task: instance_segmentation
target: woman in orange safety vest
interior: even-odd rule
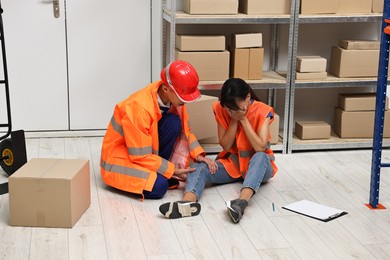
[[[195,137],[190,131],[186,109],[184,104],[195,101],[201,96],[197,87],[199,80],[196,72],[192,65],[184,61],[178,60],[169,64],[161,73],[161,80],[154,82],[130,96],[123,101],[117,104],[103,140],[101,158],[101,175],[104,182],[108,185],[131,193],[140,194],[145,198],[158,199],[163,197],[168,188],[175,188],[179,184],[178,180],[184,180],[189,172],[193,172],[195,168],[187,168],[191,159],[200,162],[205,162],[211,169],[216,168],[216,163],[209,159],[204,157],[205,153]]]
[[[244,80],[236,78],[230,78],[222,85],[220,101],[214,104],[213,108],[218,127],[219,142],[223,149],[216,158],[218,169],[214,170],[201,163],[193,165],[197,170],[188,176],[182,201],[164,203],[160,207],[160,212],[168,218],[178,218],[197,215],[200,211],[201,205],[197,202],[206,184],[221,184],[242,181],[243,185],[238,199],[226,202],[229,215],[234,223],[239,223],[250,198],[257,192],[261,184],[273,177],[277,171],[274,155],[270,145],[269,125],[272,123],[274,114],[273,108],[257,100],[251,88]]]

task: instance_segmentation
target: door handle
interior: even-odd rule
[[[55,18],[59,18],[60,14],[59,4],[59,0],[53,0],[53,8],[54,16]]]

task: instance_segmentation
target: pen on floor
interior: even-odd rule
[[[272,206],[274,212],[275,210],[275,206],[273,202],[272,201]]]

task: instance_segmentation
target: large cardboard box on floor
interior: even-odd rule
[[[375,111],[345,111],[337,107],[334,113],[334,124],[333,128],[335,133],[342,138],[373,138],[374,125]],[[384,126],[383,137],[390,138],[390,110],[385,111]]]
[[[376,93],[350,93],[346,94],[339,94],[338,99],[338,106],[345,111],[375,111],[376,101]],[[386,96],[385,107],[387,111],[388,106],[389,98]]]
[[[176,59],[184,60],[188,62],[193,65],[196,70],[201,81],[224,81],[229,78],[229,70],[230,56],[230,52],[225,50],[226,51],[212,52],[186,52],[176,51]]]
[[[332,47],[331,54],[331,58],[329,72],[334,75],[338,77],[372,77],[377,76],[378,72],[379,50],[348,50],[338,47]]]
[[[329,0],[325,1],[319,0],[301,0],[300,13],[303,14],[324,14],[335,13],[337,12],[338,4],[338,0]]]
[[[217,126],[214,115],[212,105],[219,100],[217,97],[205,95],[202,94],[200,98],[197,101],[186,104],[186,108],[189,118],[189,122],[191,131],[196,137],[199,140],[218,137]]]
[[[372,13],[381,13],[383,12],[384,4],[384,0],[373,0],[372,5]]]
[[[303,140],[322,139],[328,139],[330,138],[331,130],[331,126],[327,123],[323,121],[297,121],[295,124],[295,135],[299,138]]]
[[[90,168],[88,160],[70,159],[35,158],[29,161],[11,176],[9,178],[9,209],[10,225],[15,226],[47,227],[72,228],[82,215],[88,208],[91,202],[90,187]]]
[[[184,11],[189,14],[237,14],[238,12],[238,0],[184,0],[183,5],[184,3]]]
[[[239,10],[241,13],[253,15],[262,14],[290,14],[291,4],[291,0],[239,0]]]
[[[246,33],[244,34],[232,34],[232,47],[235,48],[249,48],[262,47],[262,33]]]
[[[298,56],[296,59],[296,70],[299,72],[322,72],[326,71],[327,60],[325,58],[318,56]]]
[[[380,41],[368,40],[339,40],[339,47],[342,47],[343,49],[352,50],[379,50],[380,48]]]
[[[279,140],[279,134],[280,118],[278,114],[274,113],[274,119],[272,123],[270,125],[269,129],[271,137],[270,144],[277,144]]]
[[[338,13],[369,13],[371,12],[372,0],[338,0],[337,14]]]
[[[183,51],[224,51],[226,48],[225,40],[225,36],[221,35],[176,35],[176,41],[175,45],[178,50]]]

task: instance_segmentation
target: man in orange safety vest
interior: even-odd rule
[[[118,189],[140,195],[144,198],[153,199],[161,199],[169,188],[175,188],[179,186],[178,180],[185,180],[187,175],[194,171],[194,168],[188,168],[190,161],[206,163],[210,169],[217,167],[215,162],[205,157],[205,153],[195,137],[190,131],[185,104],[196,100],[201,96],[198,87],[199,79],[197,73],[191,64],[180,60],[176,60],[166,66],[161,72],[161,80],[152,83],[133,94],[123,101],[117,104],[103,140],[100,166],[102,179],[108,185]]]

